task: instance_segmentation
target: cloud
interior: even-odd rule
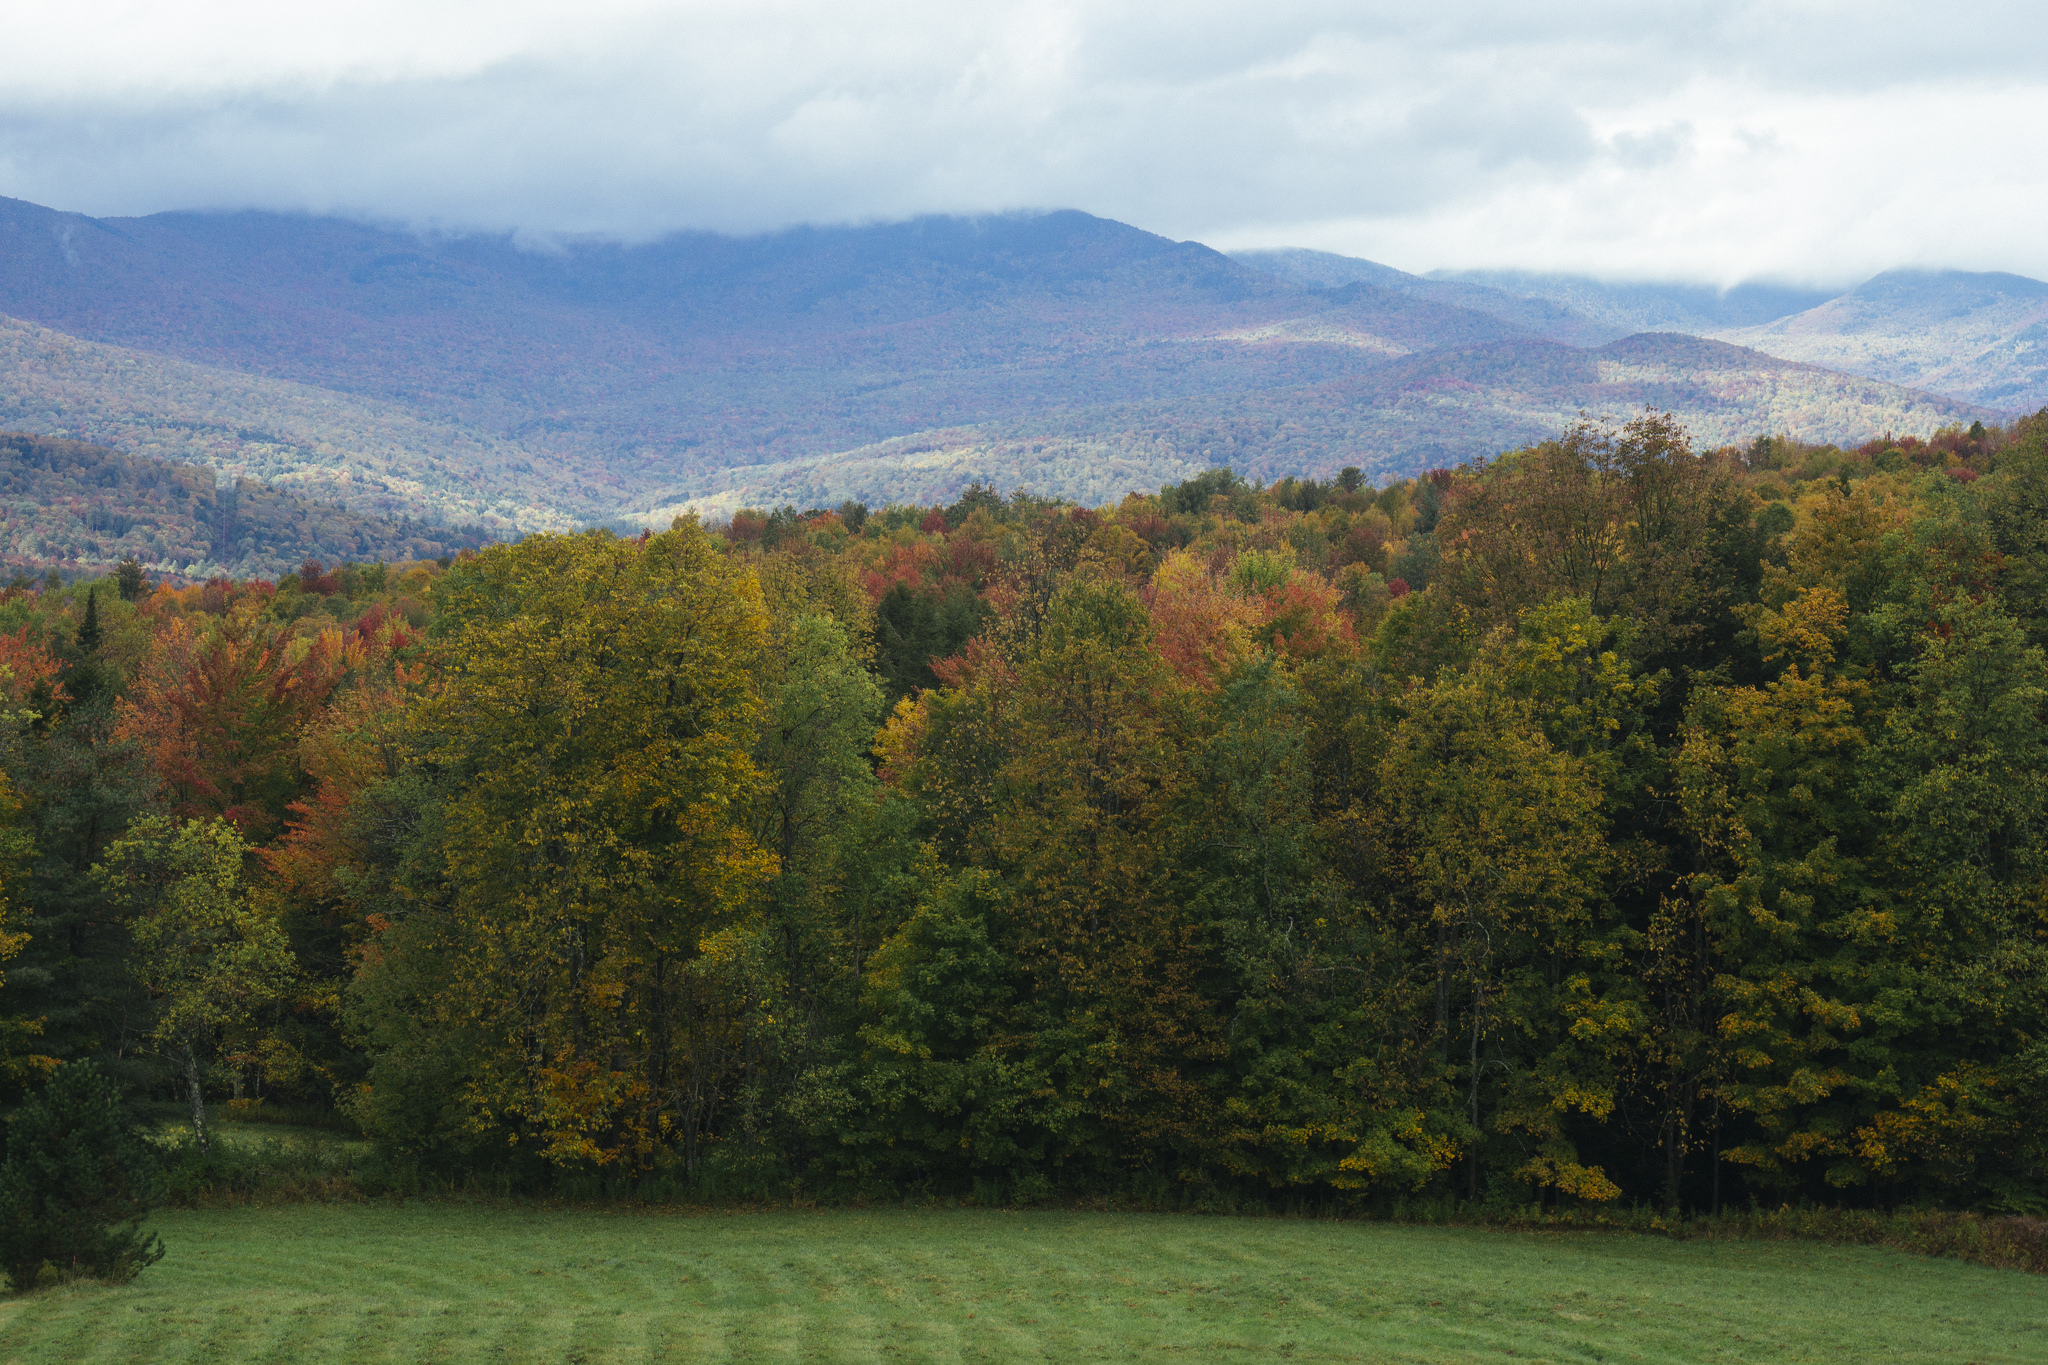
[[[1907,261],[2048,273],[2048,245],[2027,229],[2048,206],[2048,80],[2037,69],[2048,13],[2034,6],[1799,3],[1414,3],[940,4],[929,0],[715,3],[362,0],[168,5],[72,0],[14,16],[0,58],[0,193],[102,215],[238,205],[339,213],[439,227],[646,236],[685,226],[747,231],[794,223],[1070,205],[1216,245],[1320,245],[1416,268],[1492,264],[1730,280],[1754,274],[1836,281]]]

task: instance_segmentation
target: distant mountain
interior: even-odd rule
[[[1219,462],[1260,478],[1360,465],[1388,475],[1495,452],[1585,408],[1618,411],[1655,392],[1741,436],[1769,429],[1834,440],[1954,420],[1967,406],[1791,373],[1769,359],[1715,360],[1698,382],[1602,378],[1620,361],[1570,347],[1614,342],[1613,322],[1490,284],[1414,277],[1338,257],[1248,262],[1076,212],[794,230],[743,239],[691,232],[640,245],[574,241],[534,250],[498,236],[431,237],[330,219],[244,212],[101,220],[0,200],[0,316],[0,405],[0,422],[208,463],[382,516],[401,507],[444,522],[520,527],[660,520],[680,508],[783,499],[811,504],[844,487],[871,501],[943,493],[973,478],[1085,499],[1155,484]]]
[[[1577,345],[1595,345],[1645,331],[1666,331],[1725,340],[1775,356],[1907,386],[2009,414],[2048,406],[2048,284],[2016,275],[1901,270],[1882,274],[1844,294],[1759,283],[1722,290],[1683,284],[1615,283],[1577,276],[1501,271],[1440,272],[1416,277],[1375,262],[1322,252],[1287,249],[1236,253],[1236,259],[1298,284],[1329,289],[1358,280],[1486,313],[1538,334]]]
[[[1598,345],[1637,333],[1662,331],[1701,335],[1767,322],[1811,308],[1833,297],[1829,292],[1753,282],[1722,290],[1693,284],[1609,282],[1585,276],[1509,271],[1438,271],[1422,277],[1364,259],[1300,248],[1234,252],[1236,260],[1296,283],[1325,289],[1362,281],[1484,312],[1543,335],[1575,345]]]
[[[1364,283],[1484,313],[1539,336],[1579,346],[1600,345],[1644,329],[1636,326],[1618,326],[1544,297],[1529,296],[1491,285],[1415,275],[1365,259],[1297,248],[1233,252],[1233,259],[1308,288],[1333,289]]]
[[[1305,374],[1235,342],[1238,333],[1315,314],[1339,345],[1319,359],[1331,373],[1420,347],[1508,336],[1499,322],[1392,293],[1313,297],[1211,251],[1077,213],[797,230],[748,239],[689,233],[641,246],[571,242],[554,251],[527,250],[496,236],[429,239],[331,220],[260,214],[176,214],[103,222],[0,202],[0,312],[79,337],[402,404],[560,451],[590,450],[630,477],[636,451],[663,468],[712,469],[738,458],[881,439],[932,425],[989,419],[1073,402],[1298,382]]]
[[[1760,325],[1718,331],[1724,339],[1771,353],[1946,394],[2002,410],[2032,412],[2048,405],[2048,284],[2014,274],[1916,271],[1886,272],[1834,299],[1797,314]]]
[[[330,565],[347,561],[398,561],[438,557],[487,543],[483,531],[451,532],[405,520],[366,516],[247,480],[219,483],[209,469],[19,432],[0,431],[0,564],[18,571],[56,566],[102,570],[131,554],[157,572],[199,579],[217,574],[274,577],[312,558]]]
[[[2002,420],[1996,411],[1678,333],[1642,334],[1590,349],[1528,339],[1421,352],[1364,374],[1293,388],[1049,414],[1039,418],[917,435],[824,456],[741,469],[687,492],[689,504],[717,511],[762,504],[832,505],[845,498],[947,501],[976,479],[1070,488],[1074,497],[1097,503],[1223,464],[1263,475],[1332,469],[1332,454],[1376,477],[1459,463],[1550,437],[1581,416],[1627,418],[1647,406],[1675,412],[1703,446],[1740,443],[1766,432],[1796,432],[1809,439],[1853,444],[1885,432],[1927,432],[1951,423]]]
[[[509,448],[463,456],[486,473],[527,461],[562,471],[584,496],[555,501],[579,517],[654,502],[736,466],[822,455],[917,433],[1109,403],[1160,402],[1302,384],[1363,371],[1419,350],[1523,335],[1494,317],[1368,286],[1330,294],[1298,289],[1212,251],[1078,213],[949,219],[847,229],[802,229],[748,239],[688,233],[641,246],[578,242],[539,252],[493,236],[431,239],[333,220],[262,214],[166,214],[138,220],[96,220],[0,201],[0,312],[76,338],[368,400]]]
[[[1581,276],[1512,271],[1435,271],[1428,278],[1485,286],[1526,298],[1551,302],[1595,323],[1625,334],[1655,330],[1701,335],[1723,329],[1761,324],[1811,308],[1833,297],[1833,291],[1755,282],[1743,283],[1724,290],[1702,285],[1648,282],[1609,282]]]

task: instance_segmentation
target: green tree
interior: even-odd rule
[[[1348,897],[1324,853],[1312,795],[1315,776],[1302,708],[1309,678],[1328,684],[1329,669],[1292,677],[1278,660],[1265,656],[1247,664],[1194,704],[1194,770],[1168,826],[1179,893],[1217,947],[1207,987],[1227,1016],[1228,1078],[1217,1085],[1221,1162],[1230,1173],[1282,1188],[1326,1186],[1407,1193],[1424,1183],[1456,1154],[1456,1115],[1424,1112],[1437,1068],[1413,1066],[1400,990],[1382,986],[1392,954],[1356,899]]]
[[[1179,684],[1154,647],[1145,606],[1120,582],[1079,573],[1055,597],[1019,668],[989,839],[995,867],[1005,876],[1016,950],[1031,981],[1037,1047],[1070,1095],[1083,1098],[1096,1126],[1096,1157],[1111,1169],[1165,1147],[1185,1152],[1206,1138],[1204,1076],[1224,1057],[1224,1023],[1204,976],[1211,945],[1174,890],[1170,814],[1190,775],[1175,702]]]
[[[1859,1109],[1858,1056],[1867,1057],[1869,950],[1885,929],[1868,859],[1875,817],[1858,795],[1873,696],[1870,684],[1839,665],[1836,654],[1850,627],[1850,604],[1836,589],[1813,586],[1778,609],[1759,612],[1756,629],[1767,660],[1783,671],[1761,687],[1708,687],[1694,694],[1675,766],[1675,785],[1692,845],[1687,889],[1701,919],[1714,966],[1715,1032],[1727,1062],[1718,1097],[1751,1125],[1752,1135],[1725,1153],[1782,1193],[1815,1168],[1836,1188],[1863,1181],[1852,1138]]]
[[[1891,891],[1870,923],[1865,949],[1875,989],[1866,989],[1867,1039],[1882,1046],[1863,1067],[1860,1121],[1853,1136],[1857,1160],[1873,1181],[2027,1206],[2026,1173],[2048,1155],[2048,1145],[2029,1116],[2040,1097],[2038,1040],[2048,1029],[2048,912],[2039,891],[2048,881],[2048,663],[2017,621],[1987,602],[1964,601],[1938,608],[1863,767],[1860,802],[1883,815],[1872,870]]]
[[[131,554],[122,559],[116,569],[117,590],[122,600],[132,602],[139,600],[147,591],[147,581],[144,568],[140,560]]]
[[[971,585],[956,582],[943,589],[914,589],[900,582],[893,585],[877,604],[875,615],[876,646],[880,673],[892,701],[939,682],[931,667],[932,660],[955,655],[982,625],[985,613]]]
[[[866,1022],[861,1026],[863,1108],[844,1126],[840,1161],[859,1176],[894,1181],[940,1177],[1008,1180],[1012,1190],[1049,1192],[1054,1167],[1071,1149],[1082,1105],[1061,1089],[1017,1016],[1026,984],[1014,953],[1003,944],[1002,885],[988,870],[969,869],[950,876],[928,866],[925,898],[880,948],[863,983]]]
[[[756,761],[766,780],[758,841],[777,855],[785,879],[799,878],[818,861],[818,853],[832,834],[875,798],[878,785],[868,756],[883,706],[881,688],[853,655],[847,631],[830,617],[796,616],[779,645],[776,683],[755,750]]]
[[[154,782],[134,746],[116,738],[111,698],[102,697],[76,706],[52,698],[33,719],[19,717],[5,753],[27,855],[10,895],[19,931],[31,936],[8,972],[9,1013],[18,1012],[41,1021],[35,1051],[58,1060],[98,1055],[126,1081],[140,1080],[114,1059],[136,1054],[135,1022],[149,1018],[149,1003],[129,967],[132,946],[123,916],[91,869],[148,800]]]
[[[148,1037],[161,1056],[181,1071],[188,1089],[195,1140],[203,1150],[210,1142],[204,1103],[203,1078],[230,1053],[250,1057],[262,1012],[285,995],[296,973],[287,938],[279,924],[250,905],[242,880],[249,848],[226,820],[180,822],[165,815],[137,820],[124,837],[112,843],[96,872],[130,914],[134,972],[156,1005]]]
[[[2003,559],[1999,590],[2009,609],[2026,626],[2031,644],[2048,644],[2048,409],[2017,424],[2007,448],[2000,452],[1994,477],[1984,485],[1983,512],[1993,546]]]
[[[1525,666],[1554,656],[1556,647],[1528,650],[1513,632],[1502,630],[1468,673],[1447,673],[1408,695],[1379,770],[1380,789],[1411,901],[1434,956],[1434,1032],[1449,1074],[1460,1085],[1469,1137],[1467,1193],[1480,1193],[1487,1134],[1525,1138],[1515,1178],[1583,1197],[1609,1199],[1620,1192],[1602,1170],[1584,1163],[1560,1123],[1567,1111],[1605,1117],[1615,1103],[1612,1073],[1577,1043],[1613,1026],[1616,1006],[1589,972],[1556,970],[1564,962],[1578,968],[1601,926],[1596,922],[1607,859],[1601,775],[1595,758],[1560,747],[1544,730],[1545,714],[1532,697]],[[1609,672],[1610,690],[1627,679]]]
[[[22,805],[5,773],[0,771],[0,967],[23,951],[32,937],[26,930],[15,928],[23,919],[16,902],[24,873],[32,855],[33,841],[25,826]],[[0,1081],[16,1082],[51,1065],[55,1059],[27,1054],[27,1041],[42,1033],[43,1021],[36,1017],[14,1013],[14,1000],[6,993],[7,981],[4,970],[0,970]]]
[[[1625,615],[1637,623],[1634,644],[1650,658],[1693,639],[1716,615],[1727,586],[1715,560],[1715,529],[1731,501],[1753,501],[1732,488],[1725,470],[1694,452],[1683,428],[1668,414],[1645,413],[1616,430],[1581,421],[1558,439],[1508,454],[1456,484],[1435,538],[1449,560],[1444,586],[1491,624],[1512,622],[1530,607],[1557,597],[1584,598],[1597,615]]]
[[[749,1085],[751,1113],[774,1139],[779,1159],[792,1168],[800,1164],[809,1141],[850,1104],[841,1045],[850,1026],[863,955],[872,949],[876,926],[861,886],[890,854],[876,808],[881,790],[870,757],[883,695],[872,674],[854,657],[848,632],[829,616],[797,615],[788,622],[774,648],[770,699],[754,754],[764,782],[755,839],[775,855],[779,871],[769,888],[765,921],[767,970],[748,992],[760,1005],[750,1026],[759,1040]]]
[[[125,1283],[164,1255],[160,1237],[143,1231],[139,1223],[162,1197],[161,1161],[135,1130],[114,1084],[90,1060],[65,1064],[11,1117],[0,1175],[0,1264],[19,1292],[49,1281],[85,1277]]]

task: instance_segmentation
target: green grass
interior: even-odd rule
[[[1044,1361],[1158,1359],[1209,1361],[2028,1361],[2048,1360],[2048,1278],[1878,1250],[1793,1243],[1680,1242],[1622,1235],[1546,1235],[1279,1220],[1048,1212],[870,1212],[675,1214],[414,1202],[170,1211],[158,1220],[170,1255],[130,1287],[71,1286],[0,1302],[0,1362],[261,1361]]]
[[[361,1156],[373,1149],[368,1140],[330,1129],[280,1122],[251,1122],[228,1118],[210,1122],[209,1141],[230,1151],[251,1152],[277,1147],[313,1158],[333,1158],[350,1154]],[[189,1119],[181,1117],[175,1120],[159,1120],[145,1128],[145,1134],[162,1145],[183,1147],[191,1142],[193,1134]]]
[[[160,1119],[155,1125],[154,1139],[174,1155],[169,1186],[174,1203],[203,1204],[261,1199],[274,1203],[355,1193],[357,1167],[373,1150],[368,1142],[334,1130],[272,1121],[254,1122],[232,1118],[210,1123],[211,1149],[204,1154],[195,1150],[189,1120]]]

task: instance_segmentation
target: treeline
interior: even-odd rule
[[[2016,424],[1837,451],[1776,439],[1703,455],[1654,414],[1376,490],[1356,475],[1253,487],[1225,470],[1095,511],[974,489],[950,507],[742,512],[721,528],[531,538],[452,559],[150,590],[136,574],[0,599],[6,684],[6,1052],[11,1102],[53,1068],[91,1056],[138,1092],[187,1104],[202,1135],[213,1106],[326,1106],[348,1117],[415,1178],[833,1197],[922,1192],[1378,1203],[1419,1196],[1528,1206],[1629,1201],[1699,1210],[1761,1201],[2038,1211],[2048,1199],[2048,658],[2048,413]]]

